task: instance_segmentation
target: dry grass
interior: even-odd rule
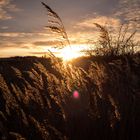
[[[139,95],[140,90],[139,87],[140,75],[139,71],[140,67],[140,57],[139,54],[123,56],[117,56],[116,58],[104,59],[101,61],[92,61],[86,71],[81,67],[77,67],[71,64],[65,65],[59,60],[53,57],[51,59],[53,68],[49,68],[45,64],[48,60],[43,58],[41,59],[34,60],[34,58],[27,59],[23,58],[18,61],[12,60],[14,61],[6,60],[3,64],[3,60],[1,63],[0,70],[1,75],[0,82],[0,88],[1,96],[0,100],[1,106],[1,111],[0,115],[1,121],[1,135],[10,139],[14,137],[18,138],[22,137],[25,139],[84,139],[88,138],[103,139],[105,138],[110,139],[138,139],[139,137],[138,131],[139,125],[139,119],[140,114],[139,109],[140,104]],[[78,100],[73,99],[72,94],[75,89],[80,93],[80,99]],[[31,63],[29,67],[23,66],[25,62]],[[83,63],[87,63],[85,59]]]
[[[0,138],[10,140],[19,140],[23,139],[28,140],[91,140],[89,139],[102,140],[106,139],[113,140],[139,140],[140,138],[139,132],[140,126],[140,86],[140,53],[134,53],[133,43],[132,40],[133,34],[125,39],[125,32],[121,37],[121,34],[119,35],[116,46],[112,46],[112,42],[107,30],[100,25],[96,24],[96,26],[100,29],[101,33],[100,40],[99,39],[100,46],[97,50],[99,55],[89,57],[84,60],[80,59],[81,63],[88,64],[83,66],[78,66],[74,63],[70,63],[64,64],[60,59],[55,57],[52,53],[49,59],[45,58],[28,57],[24,58],[18,58],[0,59]],[[62,27],[61,33],[65,35],[66,42],[68,43],[68,39],[60,18],[50,7],[43,3],[49,12],[49,16],[53,17],[57,20],[51,22],[62,25],[55,29],[56,26],[49,27],[57,32]],[[79,92],[80,98],[76,100],[72,95],[75,90]],[[133,46],[129,46],[130,43]]]
[[[115,56],[127,54],[133,54],[138,50],[136,49],[140,46],[139,41],[135,41],[135,39],[136,29],[130,32],[129,25],[130,24],[122,25],[120,26],[118,30],[112,33],[110,32],[109,28],[102,26],[99,24],[95,23],[95,26],[99,29],[100,33],[100,35],[98,41],[95,43],[97,47],[92,51],[93,55],[106,56]]]

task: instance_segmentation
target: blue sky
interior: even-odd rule
[[[35,52],[39,52],[44,51],[44,48],[50,47],[50,41],[53,40],[53,35],[48,31],[43,28],[47,25],[47,12],[45,8],[41,5],[40,0],[0,0],[0,57],[4,57],[18,55],[31,55]],[[92,28],[94,28],[92,23],[97,22],[100,24],[109,24],[112,26],[117,27],[126,20],[128,20],[133,17],[139,21],[139,15],[138,17],[140,4],[139,0],[133,0],[133,2],[130,0],[46,0],[48,1],[42,0],[42,1],[47,3],[53,10],[57,12],[62,19],[68,33],[71,41],[80,44],[84,43],[92,37],[90,36],[94,37],[95,33],[93,33]],[[131,10],[133,11],[133,15],[128,13],[132,13]]]

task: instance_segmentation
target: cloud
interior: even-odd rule
[[[60,44],[60,41],[56,41],[58,40],[54,41],[38,41],[33,43],[33,45],[40,46],[55,46]]]
[[[31,55],[30,51],[31,52],[36,51],[40,51],[39,49],[34,46],[30,43],[22,42],[0,42],[0,57],[4,57],[17,56],[17,55],[20,56]]]
[[[106,25],[113,27],[117,27],[120,26],[121,22],[120,19],[115,18],[111,17],[103,16],[97,16],[95,17],[86,19],[76,24],[76,28],[78,25],[79,27],[90,28],[94,28],[95,27],[94,23],[97,23],[103,26]]]
[[[16,5],[11,3],[11,0],[0,0],[0,20],[5,20],[10,19],[13,17],[8,13],[11,12],[15,12],[20,10],[19,7],[18,9]]]
[[[49,33],[39,32],[0,32],[0,37],[14,38],[15,36],[15,38],[18,37],[18,38],[25,37],[43,37],[52,38],[53,34],[51,37]],[[6,28],[8,27],[3,27]]]
[[[10,48],[16,48],[17,46],[13,43],[0,43],[0,50],[6,50]]]
[[[71,33],[72,39],[73,37],[73,41],[81,42],[79,43],[84,44],[88,42],[89,41],[94,41],[98,40],[100,33],[98,29],[94,24],[95,23],[97,23],[103,26],[106,26],[108,30],[113,37],[117,36],[119,32],[119,30],[123,22],[121,19],[121,18],[114,16],[110,17],[106,16],[101,16],[96,14],[95,13],[93,17],[90,16],[86,18],[85,19],[78,22],[76,24],[74,27],[73,33]],[[129,24],[127,32],[128,34],[132,34],[136,28],[133,27],[133,29],[131,24]],[[140,32],[138,30],[137,33],[135,36],[135,40],[138,41],[139,39]],[[81,32],[76,33],[75,31],[79,30]],[[75,37],[77,39],[75,40],[74,39]],[[125,26],[124,27],[125,29]]]
[[[10,32],[3,32],[5,33],[0,33],[0,37],[10,37],[10,38],[24,36],[25,34],[26,33],[22,33]]]
[[[30,54],[37,55],[43,55],[47,53],[49,53],[45,51],[43,52],[30,52]]]
[[[8,26],[4,26],[0,27],[0,29],[5,30],[9,28]]]
[[[4,49],[14,48],[27,49],[31,48],[32,44],[28,44],[25,42],[6,42],[2,41],[4,42],[0,42],[0,50],[6,50]]]
[[[133,24],[134,25],[140,28],[140,15],[139,17],[140,13],[140,1],[138,0],[119,0],[119,5],[118,9],[115,14],[117,17],[121,17],[124,21],[124,22]]]

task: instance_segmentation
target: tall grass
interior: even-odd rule
[[[102,61],[94,61],[92,60],[88,68],[85,70],[81,67],[77,67],[73,65],[65,65],[60,61],[56,61],[56,57],[51,57],[51,64],[52,68],[48,68],[46,64],[48,60],[43,58],[41,59],[34,60],[34,58],[27,59],[23,58],[16,64],[12,63],[8,60],[2,64],[2,62],[0,71],[1,75],[0,82],[0,90],[1,96],[0,101],[1,105],[0,120],[1,127],[0,131],[2,136],[8,139],[19,139],[22,137],[25,139],[79,139],[95,138],[93,139],[132,139],[136,140],[139,139],[139,118],[140,114],[139,109],[140,104],[139,97],[139,80],[140,75],[139,71],[140,67],[140,58],[139,54],[124,56],[118,56],[114,58],[106,59],[102,58]],[[75,90],[79,92],[80,96],[78,100],[73,98],[73,93]],[[25,63],[29,63],[30,66],[27,69]],[[90,60],[84,60],[85,63]],[[5,67],[5,63],[8,65]],[[17,63],[16,59],[15,63]]]
[[[135,29],[132,31],[131,32],[129,28],[129,24],[119,26],[118,32],[116,31],[111,34],[108,28],[96,23],[94,23],[97,28],[99,29],[100,35],[98,41],[95,43],[96,47],[94,52],[93,50],[94,55],[106,55],[108,56],[129,54],[133,54],[137,51],[136,48],[140,45],[138,41],[135,41],[135,39],[136,29]]]
[[[125,39],[124,38],[124,33],[119,35],[117,43],[115,47],[112,45],[109,33],[105,28],[98,24],[95,25],[100,29],[101,33],[99,42],[102,47],[97,49],[98,55],[91,57],[85,58],[82,63],[89,64],[85,66],[87,67],[77,66],[72,63],[64,64],[61,60],[50,53],[50,58],[38,58],[32,57],[28,58],[17,58],[1,59],[0,62],[0,139],[17,140],[23,139],[28,140],[91,140],[89,139],[102,140],[106,139],[113,140],[139,140],[140,138],[139,132],[140,126],[140,109],[139,111],[140,103],[139,95],[140,91],[139,83],[140,84],[140,53],[134,53],[133,49],[131,50],[129,44],[133,44],[132,40],[133,34]],[[52,16],[58,20],[59,18],[57,14],[49,7],[43,3]],[[73,91],[78,91],[79,95],[79,99],[75,99],[73,96]],[[133,52],[128,55],[128,51]]]
[[[100,33],[98,41],[94,42],[94,48],[90,47],[86,49],[88,50],[84,52],[90,56],[95,55],[104,56],[108,56],[128,54],[134,54],[139,46],[139,41],[135,41],[135,36],[137,28],[132,31],[129,29],[131,28],[129,24],[126,24],[122,25],[118,28],[118,32],[113,33],[111,34],[108,28],[96,23],[93,24],[98,28]],[[70,41],[67,34],[66,30],[62,21],[58,14],[53,10],[46,4],[42,2],[42,5],[47,9],[48,19],[49,26],[45,26],[48,28],[53,32],[59,35],[59,41],[60,43],[55,47],[61,49],[67,46],[71,46]],[[89,50],[90,48],[90,52]]]
[[[48,17],[49,18],[48,20],[49,26],[46,26],[46,28],[48,28],[54,33],[59,35],[59,41],[60,43],[55,47],[60,49],[66,46],[70,46],[70,42],[66,31],[63,23],[61,19],[57,13],[51,9],[48,5],[43,2],[41,2],[44,7],[46,8]]]

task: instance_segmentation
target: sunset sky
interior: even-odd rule
[[[35,55],[41,54],[51,48],[55,45],[55,36],[43,27],[47,25],[47,12],[45,8],[41,5],[40,0],[0,0],[0,57],[18,56]],[[58,13],[62,20],[65,26],[70,39],[72,45],[79,46],[85,46],[89,40],[93,40],[97,38],[97,32],[93,23],[98,23],[102,25],[108,24],[109,25],[116,28],[123,23],[125,23],[130,20],[133,21],[137,21],[137,23],[140,23],[139,15],[140,15],[140,0],[46,0],[41,0],[48,4],[52,9]],[[138,30],[137,38],[140,37]]]

